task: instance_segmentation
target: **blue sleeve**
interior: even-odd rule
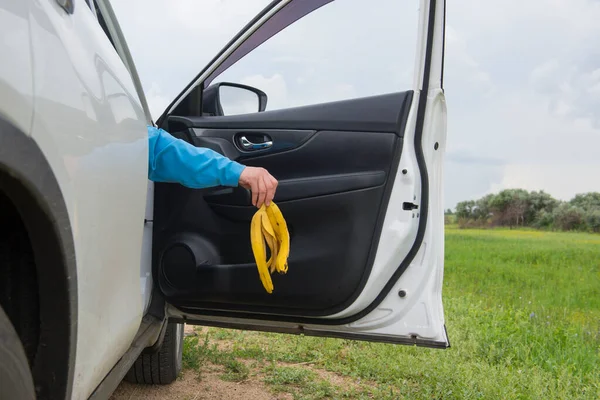
[[[187,187],[198,189],[217,186],[238,186],[240,175],[245,167],[240,164],[229,159],[210,149],[195,147],[182,140],[176,138],[165,131],[148,125],[149,148],[148,177],[151,181],[179,183]]]

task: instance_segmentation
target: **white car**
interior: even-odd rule
[[[216,80],[223,72],[274,35],[331,0],[275,0],[243,28],[153,122],[130,53],[108,0],[0,0],[0,343],[0,395],[2,399],[107,399],[123,378],[140,383],[166,384],[175,380],[181,368],[183,323],[444,348],[449,347],[441,298],[444,255],[442,181],[446,131],[446,109],[443,87],[445,0],[420,0],[416,54],[406,54],[415,64],[414,84],[402,92],[279,110],[266,110],[267,94],[253,87]],[[153,124],[194,145],[212,148],[244,164],[266,167],[280,182],[275,198],[290,228],[291,248],[288,274],[273,276],[275,292],[266,294],[258,276],[249,241],[249,224],[254,211],[246,189],[221,187],[199,190],[148,181],[147,125]]]

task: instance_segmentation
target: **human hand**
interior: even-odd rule
[[[252,194],[252,204],[259,209],[263,204],[269,206],[274,197],[278,183],[278,182],[268,171],[263,168],[255,167],[245,167],[240,176],[239,182],[240,186],[250,190]]]

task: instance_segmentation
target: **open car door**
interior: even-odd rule
[[[413,87],[403,92],[267,111],[268,93],[246,85],[214,82],[223,72],[273,36],[313,11],[330,6],[331,0],[275,0],[250,22],[176,98],[156,123],[159,127],[197,146],[211,148],[245,165],[265,167],[280,183],[275,198],[288,224],[291,240],[288,274],[273,274],[274,293],[268,295],[260,281],[250,244],[250,221],[256,210],[250,203],[250,193],[241,187],[194,190],[174,184],[155,184],[153,256],[155,282],[168,304],[167,313],[172,321],[215,326],[358,339],[448,348],[442,303],[442,289],[444,254],[444,229],[442,187],[443,161],[446,139],[446,109],[443,87],[445,0],[420,0],[416,53],[405,55],[415,62]]]

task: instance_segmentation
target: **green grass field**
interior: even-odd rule
[[[463,230],[448,226],[446,233],[446,254],[444,300],[446,320],[452,346],[448,351],[341,340],[203,328],[199,336],[186,338],[183,365],[201,372],[209,363],[221,366],[224,380],[261,379],[273,392],[289,393],[297,399],[345,398],[412,399],[600,399],[600,235],[513,230]]]

